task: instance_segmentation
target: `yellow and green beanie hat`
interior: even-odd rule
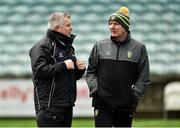
[[[126,30],[127,31],[129,32],[130,21],[129,14],[129,9],[126,7],[121,7],[121,8],[110,16],[109,21],[115,21],[121,24]]]

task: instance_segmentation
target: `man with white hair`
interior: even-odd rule
[[[48,23],[48,28],[46,36],[42,38],[39,42],[32,47],[30,51],[31,65],[33,74],[34,92],[34,98],[36,114],[36,118],[38,127],[71,127],[73,110],[74,103],[76,99],[76,80],[81,78],[85,71],[85,61],[81,60],[77,60],[75,56],[75,51],[72,45],[75,35],[71,34],[72,29],[71,18],[68,13],[54,12],[50,17]]]

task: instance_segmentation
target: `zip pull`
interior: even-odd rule
[[[54,44],[56,43],[52,42],[52,46],[54,46]]]
[[[134,84],[130,87],[133,89],[134,88]]]

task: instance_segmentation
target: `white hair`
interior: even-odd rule
[[[48,21],[48,29],[54,30],[55,27],[59,26],[63,26],[64,24],[64,18],[66,17],[70,18],[70,15],[69,14],[65,12],[66,13],[59,12],[55,12],[51,14]]]

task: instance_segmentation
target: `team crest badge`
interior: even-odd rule
[[[133,54],[132,55],[132,51],[128,51],[127,54],[128,59],[131,59]]]

